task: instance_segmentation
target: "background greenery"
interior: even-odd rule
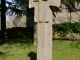
[[[55,38],[56,36],[56,38],[60,37],[69,38],[75,38],[73,37],[79,38],[80,36],[80,22],[70,23],[72,22],[66,22],[58,24],[54,24],[52,25],[53,31],[53,38]],[[34,26],[25,28],[19,27],[11,28],[6,30],[7,34],[7,37],[10,38],[29,38],[33,39],[34,34],[33,36],[34,32],[34,28],[33,30],[34,27],[32,27]],[[0,32],[0,39],[1,37],[1,30]]]
[[[53,29],[53,36],[57,35],[56,34],[61,37],[65,37],[70,34],[77,35],[78,34],[79,36],[80,32],[80,22],[70,23],[72,22],[63,22],[65,23],[55,24],[52,25]],[[75,36],[74,35],[74,37],[75,37]]]

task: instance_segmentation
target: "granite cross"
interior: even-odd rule
[[[60,0],[29,0],[29,8],[35,8],[34,21],[35,22],[37,23],[37,60],[52,60],[52,12],[50,8],[50,6],[60,6]]]

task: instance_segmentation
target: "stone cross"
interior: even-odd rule
[[[38,23],[37,24],[37,60],[52,60],[52,12],[50,8],[50,6],[60,6],[60,0],[29,0],[29,8],[36,8],[34,9],[35,11],[34,18],[34,22]]]

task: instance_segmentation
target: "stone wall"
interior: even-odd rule
[[[59,23],[68,22],[69,21],[73,23],[79,21],[80,19],[80,10],[75,12],[72,12],[71,15],[71,21],[70,18],[70,11],[69,13],[66,9],[62,9],[61,8],[62,12],[55,13],[56,17],[53,16],[53,24]]]
[[[7,18],[9,19],[7,20],[6,21],[6,28],[19,27],[26,27],[26,16],[24,14],[22,17],[18,17],[18,19],[15,15]]]
[[[17,19],[15,14],[12,15],[14,16],[7,17],[6,24],[7,29],[8,28],[17,27],[26,27],[33,26],[34,22],[34,16],[32,15],[27,16],[23,15],[22,17],[18,18]],[[53,24],[56,24],[70,21],[73,23],[78,21],[79,19],[80,21],[80,6],[77,11],[71,13],[71,21],[70,18],[70,14],[67,9],[60,8],[62,12],[55,13],[56,17],[53,16]],[[1,26],[1,20],[0,22],[0,28]]]
[[[28,27],[33,26],[34,22],[33,23],[34,19],[33,16],[29,16],[29,19],[26,15],[22,15],[22,17],[16,17],[16,15],[11,15],[13,16],[7,16],[6,19],[6,29],[14,27]],[[1,28],[1,18],[0,20],[0,30]]]

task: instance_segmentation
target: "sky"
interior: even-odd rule
[[[12,16],[6,15],[6,21],[12,21],[16,16],[14,13]],[[11,2],[15,0],[5,0]],[[0,1],[1,1],[2,0],[0,0]],[[7,6],[7,5],[6,4],[6,6]]]
[[[6,21],[10,21],[14,19],[14,15],[12,16],[6,15]],[[5,0],[11,2],[13,1],[11,0]]]
[[[11,2],[13,1],[11,0],[5,0]]]

